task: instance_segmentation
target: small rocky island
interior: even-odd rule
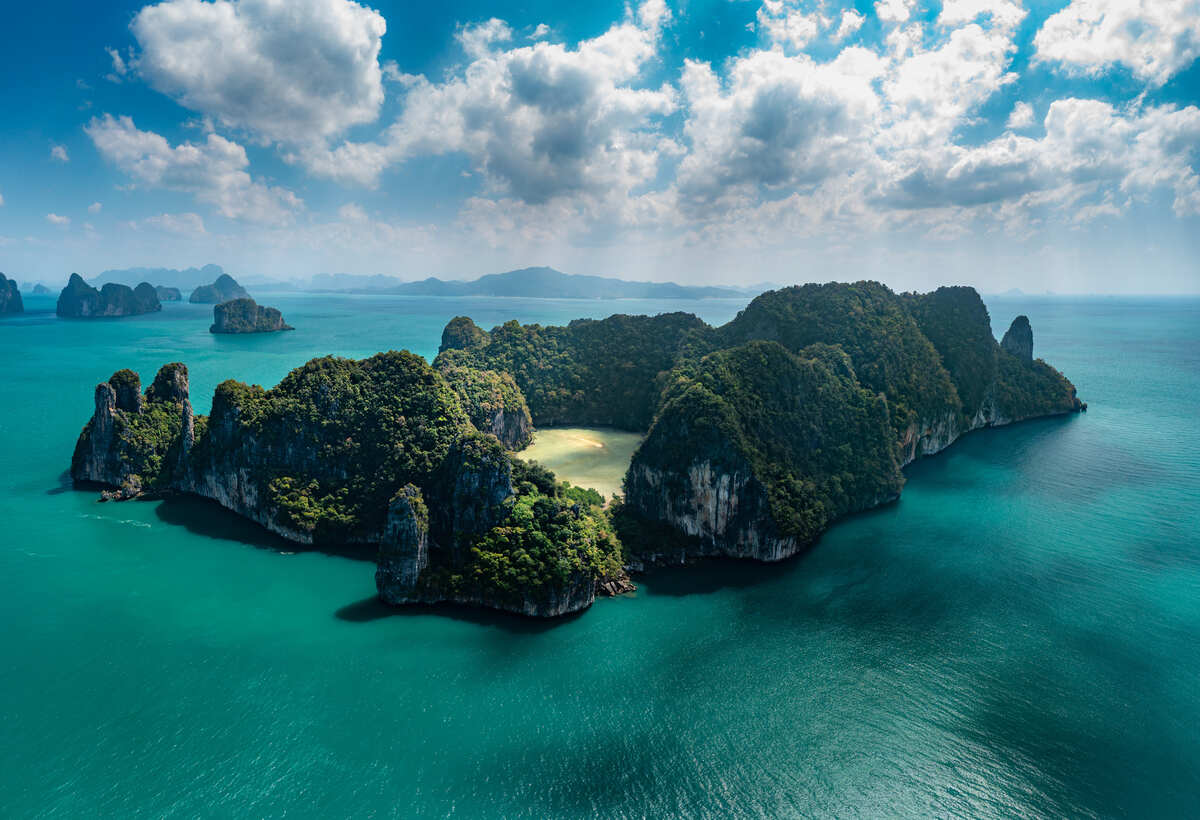
[[[178,288],[166,286],[155,286],[156,294],[160,302],[175,301],[181,301],[182,297],[181,292]]]
[[[184,365],[166,364],[143,395],[137,374],[124,369],[96,388],[94,413],[78,440],[70,471],[75,481],[103,483],[112,498],[185,493],[206,497],[299,544],[368,545],[377,552],[376,582],[380,598],[392,604],[451,601],[539,616],[556,616],[588,607],[597,595],[630,589],[628,574],[650,566],[720,555],[774,562],[806,550],[837,518],[897,499],[904,484],[903,465],[943,449],[970,430],[1083,410],[1073,385],[1046,362],[1032,359],[1032,332],[1024,316],[1015,321],[1003,345],[996,343],[985,306],[973,288],[943,288],[928,294],[897,294],[876,282],[791,287],[760,295],[730,323],[715,328],[685,313],[575,321],[559,328],[508,322],[487,332],[463,316],[447,325],[433,365],[408,352],[387,352],[362,360],[315,358],[269,390],[232,381],[218,385],[209,417],[193,414]],[[646,435],[625,476],[625,497],[604,506],[596,491],[571,486],[513,452],[527,444],[534,425],[611,426]]]
[[[17,282],[8,278],[0,272],[0,316],[5,315],[19,314],[24,312],[24,306]]]
[[[259,306],[252,298],[240,298],[214,306],[214,321],[209,330],[215,334],[238,334],[272,332],[295,329],[284,322],[280,311],[272,307]]]
[[[195,304],[218,304],[236,299],[249,298],[250,294],[229,275],[222,273],[212,284],[199,286],[193,290],[189,298],[189,302]]]
[[[67,286],[61,291],[57,303],[56,312],[58,316],[66,318],[85,318],[118,317],[144,314],[162,310],[154,285],[144,282],[132,289],[125,284],[107,283],[99,290],[89,285],[76,273],[72,273]]]

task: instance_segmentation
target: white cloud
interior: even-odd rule
[[[50,223],[57,226],[62,227],[68,226],[72,220],[69,217],[60,215],[53,213],[48,213],[45,218]]]
[[[139,222],[129,224],[133,227],[146,227],[171,234],[183,236],[193,236],[205,234],[206,230],[202,218],[198,214],[190,212],[175,214],[165,213],[143,219]]]
[[[531,39],[541,39],[547,37],[550,32],[550,27],[545,23],[539,23],[535,28],[531,35]]]
[[[804,12],[795,5],[795,0],[764,0],[756,15],[759,30],[775,45],[795,50],[801,50],[818,36],[820,19],[817,14]]]
[[[492,35],[467,35],[475,58],[457,74],[441,84],[421,78],[411,83],[401,115],[378,143],[344,143],[333,150],[307,150],[291,157],[316,173],[346,182],[373,185],[384,168],[415,156],[462,153],[485,180],[489,193],[538,204],[558,196],[621,194],[656,177],[660,158],[676,150],[673,143],[655,132],[655,121],[675,110],[675,94],[668,85],[658,89],[638,88],[637,81],[644,66],[655,56],[661,24],[669,14],[661,0],[649,0],[602,35],[571,47],[544,42],[506,50],[495,48],[500,27],[491,22],[483,25]]]
[[[55,144],[51,148],[50,155],[52,160],[63,163],[69,163],[69,155],[65,146]]]
[[[339,218],[348,222],[362,222],[367,220],[368,216],[365,210],[360,206],[355,203],[347,203],[339,208]]]
[[[1021,6],[1020,0],[945,0],[936,23],[942,27],[955,26],[987,18],[994,27],[1014,28],[1025,18],[1026,12]]]
[[[1027,102],[1021,101],[1016,104],[1007,121],[1006,128],[1010,130],[1022,130],[1034,125],[1034,111],[1031,105]]]
[[[103,204],[97,201],[88,206],[88,212],[93,214],[98,213],[103,209]]]
[[[492,18],[482,23],[464,26],[457,32],[456,37],[466,54],[471,57],[476,59],[487,55],[495,45],[512,41],[512,31],[506,22],[497,18]]]
[[[0,206],[1,208],[4,204],[4,199],[2,194],[0,194]]]
[[[156,89],[228,127],[245,128],[261,139],[289,143],[317,142],[336,135],[351,126],[376,120],[383,99],[382,72],[377,60],[386,25],[379,12],[347,0],[217,0],[169,0],[143,8],[130,25],[141,49],[136,70]]]
[[[135,184],[149,188],[161,188],[191,193],[198,200],[214,206],[221,215],[234,219],[243,219],[262,224],[288,224],[304,205],[291,191],[254,180],[246,170],[249,162],[243,147],[216,134],[208,134],[206,140],[200,143],[184,142],[174,146],[158,134],[137,129],[130,117],[115,118],[107,114],[100,118],[93,118],[84,129],[103,157],[132,178]]]
[[[878,0],[875,4],[876,14],[881,21],[895,23],[907,21],[917,0]]]
[[[118,50],[110,47],[106,47],[106,51],[111,59],[112,70],[105,78],[111,82],[118,83],[122,82],[128,73],[130,67]]]
[[[847,49],[833,63],[821,64],[804,55],[789,57],[774,51],[759,51],[733,61],[724,87],[710,65],[689,61],[685,66],[682,85],[689,109],[684,131],[691,148],[678,169],[678,187],[690,199],[708,202],[733,196],[745,199],[756,195],[759,189],[808,188],[861,162],[879,102],[871,84],[883,67],[882,61],[864,49]]]
[[[1034,39],[1037,60],[1060,63],[1068,69],[1094,75],[1113,65],[1120,64],[1131,70],[1134,76],[1155,86],[1161,85],[1200,56],[1200,0],[1072,0],[1067,7],[1048,18]]]
[[[834,40],[841,41],[851,36],[859,30],[865,21],[865,17],[852,9],[843,11],[839,26],[834,36]]]

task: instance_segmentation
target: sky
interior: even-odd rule
[[[112,267],[222,265],[236,275],[290,279],[324,272],[465,278],[529,265],[551,265],[567,272],[707,284],[879,279],[899,290],[968,283],[988,292],[1200,293],[1200,0],[645,0],[639,3],[469,2],[360,4],[346,0],[168,0],[156,4],[43,1],[8,5],[0,38],[0,181],[0,270],[19,280],[63,281],[72,270],[90,276]]]

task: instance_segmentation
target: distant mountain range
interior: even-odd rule
[[[201,268],[180,269],[139,267],[124,269],[107,270],[88,280],[95,288],[110,283],[126,284],[132,287],[142,282],[147,282],[156,286],[174,287],[182,290],[190,290],[202,285],[210,284],[225,272],[221,266],[209,263]]]
[[[567,274],[549,267],[532,267],[502,273],[486,275],[470,281],[445,280],[432,277],[417,281],[405,281],[397,277],[384,275],[318,274],[305,283],[258,280],[259,289],[458,297],[467,296],[500,297],[606,299],[633,298],[677,299],[738,298],[756,294],[769,287],[739,288],[715,286],[690,286],[667,282],[639,282],[599,276]],[[112,282],[133,286],[144,281],[157,286],[175,287],[185,292],[210,283],[225,273],[220,265],[210,264],[199,268],[178,269],[141,267],[106,271],[88,281],[96,287]]]
[[[324,274],[313,277],[307,289],[320,290],[424,296],[452,296],[570,298],[599,299],[634,298],[678,299],[737,298],[753,294],[750,290],[728,287],[679,285],[675,283],[641,282],[589,275],[567,274],[548,267],[532,267],[502,273],[486,275],[471,281],[444,280],[433,277],[411,283],[387,276],[356,276],[345,274]]]

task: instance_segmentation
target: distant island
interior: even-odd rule
[[[155,287],[156,294],[160,302],[173,301],[181,301],[182,297],[181,291],[177,288],[159,285]]]
[[[143,281],[135,288],[113,283],[106,284],[99,290],[89,285],[76,273],[72,273],[68,282],[59,295],[56,308],[57,315],[64,318],[94,318],[132,316],[162,310],[155,287]]]
[[[241,298],[222,303],[214,306],[214,322],[210,329],[213,334],[236,334],[274,332],[295,329],[284,322],[280,311],[276,308],[260,306],[251,298]]]
[[[23,302],[17,282],[8,278],[0,272],[0,315],[9,315],[23,313],[24,309]]]
[[[53,293],[51,289],[43,284],[37,283],[33,286],[31,291],[33,295],[49,295]]]
[[[193,414],[184,364],[165,364],[144,394],[137,373],[121,369],[95,390],[95,411],[78,440],[70,470],[75,481],[105,484],[112,499],[185,493],[209,498],[294,542],[321,545],[367,545],[378,552],[376,582],[380,598],[392,604],[451,601],[546,617],[581,610],[600,595],[630,589],[629,574],[653,565],[686,563],[709,555],[776,561],[806,550],[836,519],[897,499],[904,484],[903,467],[976,429],[1086,409],[1069,380],[1033,354],[1032,328],[1019,316],[1000,345],[992,334],[988,310],[971,287],[941,288],[929,294],[898,294],[875,282],[788,287],[762,294],[726,325],[714,327],[687,313],[574,321],[565,326],[520,325],[513,320],[486,332],[465,316],[449,322],[433,364],[408,352],[387,352],[362,360],[315,358],[268,390],[231,380],[217,386],[209,417]],[[625,496],[605,505],[596,491],[569,485],[513,452],[527,445],[533,425],[610,426],[646,434],[625,475]]]
[[[237,299],[249,298],[249,293],[235,280],[227,274],[221,273],[212,284],[200,286],[193,290],[189,298],[189,303],[208,304],[218,304]]]
[[[623,299],[627,298],[668,299],[738,298],[749,295],[749,291],[734,288],[709,286],[685,286],[672,283],[638,282],[605,277],[564,273],[548,267],[531,267],[502,273],[486,275],[471,281],[449,281],[431,277],[420,281],[408,282],[385,276],[362,276],[321,274],[312,278],[307,289],[379,293],[419,296],[458,297],[464,296],[596,299]]]

